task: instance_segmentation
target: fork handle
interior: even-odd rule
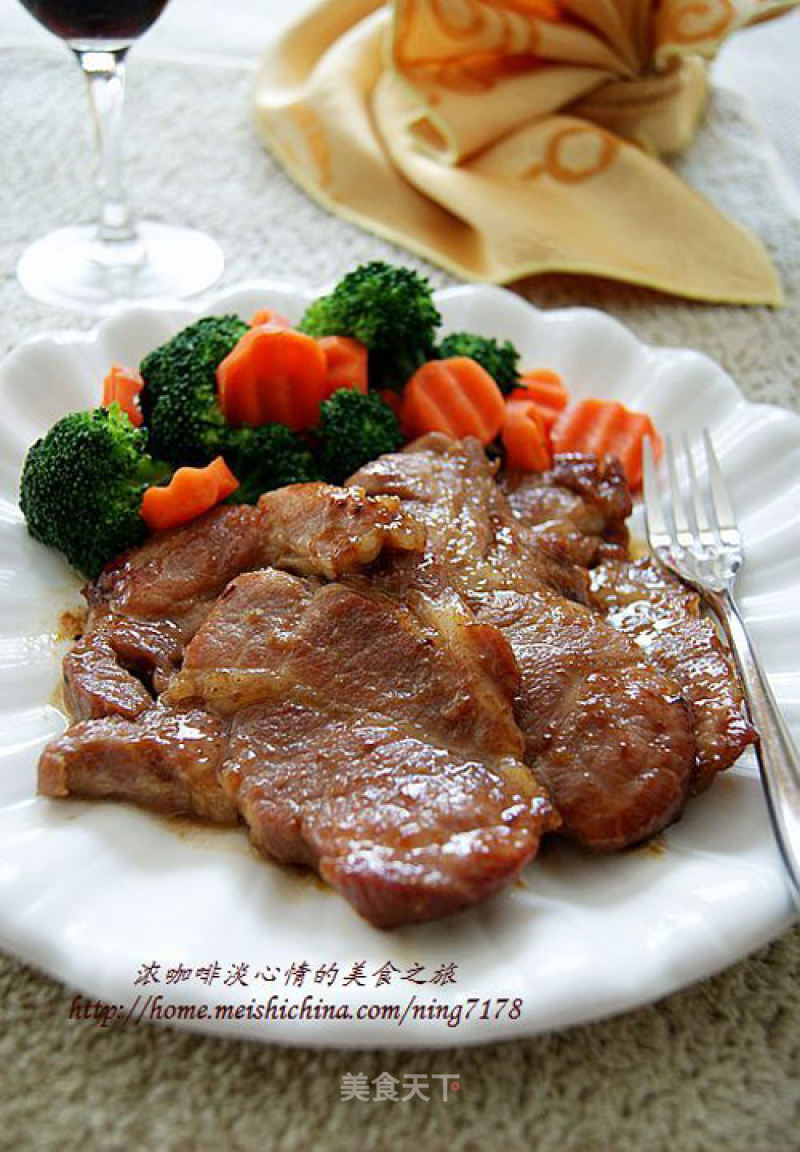
[[[710,595],[711,603],[724,627],[745,689],[752,721],[759,735],[756,752],[774,834],[789,876],[791,892],[796,908],[800,912],[800,757],[784,721],[752,644],[746,626],[733,596],[728,590]]]

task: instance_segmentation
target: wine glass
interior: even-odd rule
[[[126,56],[131,45],[159,16],[168,0],[21,0],[25,8],[46,28],[63,39],[75,55],[85,76],[95,125],[99,157],[100,214],[96,224],[61,228],[39,239],[24,252],[17,267],[18,277],[27,294],[46,302],[85,312],[108,313],[124,302],[186,297],[200,292],[220,278],[224,260],[218,244],[202,233],[153,221],[135,221],[124,190],[121,167],[121,130]]]

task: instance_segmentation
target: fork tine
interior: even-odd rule
[[[684,432],[682,436],[683,447],[688,469],[689,489],[691,500],[691,512],[694,530],[699,534],[706,534],[711,530],[705,504],[702,497],[695,467],[694,455],[689,442],[688,435]]]
[[[708,463],[713,517],[716,528],[721,538],[728,534],[738,539],[738,531],[734,513],[727,486],[715,453],[708,429],[703,429],[703,440]]]
[[[679,479],[676,450],[672,436],[667,434],[666,440],[667,458],[671,491],[672,513],[674,525],[680,544],[685,542],[680,540],[681,536],[685,537],[690,534],[689,521]]]
[[[645,518],[647,535],[652,547],[656,546],[655,542],[658,537],[662,542],[668,539],[670,535],[667,525],[655,463],[651,438],[647,435],[643,439],[643,489]]]

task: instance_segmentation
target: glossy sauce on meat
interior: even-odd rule
[[[696,754],[689,709],[676,682],[648,663],[634,641],[611,627],[580,600],[587,587],[587,574],[565,556],[556,561],[515,517],[494,478],[494,471],[477,441],[455,443],[435,434],[364,467],[351,481],[372,494],[394,495],[428,527],[427,549],[443,563],[451,580],[479,621],[499,628],[509,641],[522,674],[515,715],[526,740],[526,760],[551,791],[566,835],[593,849],[615,849],[646,838],[679,816],[686,799]]]
[[[345,488],[306,483],[266,494],[255,507],[223,506],[120,557],[85,591],[90,609],[86,631],[64,660],[66,698],[76,723],[44,750],[39,767],[40,792],[129,801],[161,812],[245,825],[257,850],[279,860],[311,866],[367,919],[383,928],[438,917],[484,900],[507,884],[536,856],[543,835],[558,830],[592,849],[609,850],[639,842],[679,816],[690,789],[699,790],[752,739],[730,664],[687,593],[626,556],[629,494],[615,462],[565,456],[543,477],[504,477],[501,489],[480,445],[433,436],[366,467]]]
[[[544,789],[521,759],[524,743],[512,710],[518,670],[507,643],[497,630],[481,624],[423,553],[425,527],[403,510],[398,499],[304,484],[265,497],[255,510],[226,509],[152,541],[123,558],[90,590],[91,628],[72,658],[73,697],[94,710],[44,751],[38,783],[43,793],[124,799],[162,811],[244,821],[257,848],[278,859],[312,865],[370,921],[383,927],[440,916],[485,899],[511,880],[536,854],[542,835],[560,822]],[[148,685],[140,678],[148,662],[130,638],[148,638],[150,664],[159,645],[147,629],[159,628],[182,645],[181,666],[159,697],[152,665]],[[396,563],[393,579],[372,580],[375,564],[385,556]],[[113,629],[127,628],[127,648]]]
[[[459,603],[451,602],[453,636],[410,610],[405,600],[358,585],[316,584],[273,570],[242,575],[227,589],[187,649],[183,668],[166,697],[173,706],[205,707],[231,720],[230,744],[220,774],[225,788],[234,796],[256,846],[273,857],[316,867],[362,914],[382,926],[435,917],[483,899],[510,880],[536,854],[542,834],[558,823],[545,791],[521,761],[523,741],[513,717],[512,700],[490,682],[479,649],[484,642],[503,643],[491,630],[480,629]]]

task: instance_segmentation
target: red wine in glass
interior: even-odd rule
[[[21,0],[24,6],[36,19],[57,36],[65,40],[116,40],[131,41],[145,32],[161,13],[168,0],[75,0]]]
[[[22,255],[16,271],[24,289],[35,298],[77,310],[99,313],[113,311],[123,302],[188,297],[205,289],[220,276],[223,266],[222,252],[212,239],[193,230],[148,221],[135,222],[125,194],[121,171],[121,128],[126,57],[131,44],[155,22],[168,0],[20,0],[25,8],[43,25],[66,42],[75,55],[86,77],[97,137],[100,166],[101,211],[97,224],[62,228],[33,243]]]

